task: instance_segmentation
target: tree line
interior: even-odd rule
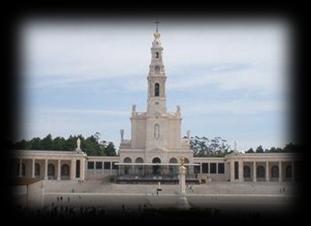
[[[13,144],[13,149],[32,150],[49,150],[72,151],[76,149],[77,145],[77,139],[80,138],[81,142],[81,148],[87,155],[92,156],[116,156],[117,154],[116,149],[113,142],[108,142],[104,140],[100,140],[100,135],[97,131],[95,134],[88,137],[84,137],[81,135],[70,135],[67,139],[59,136],[54,138],[49,134],[43,138],[36,137],[30,140],[21,140]],[[215,137],[211,139],[204,137],[200,137],[196,136],[190,138],[190,147],[193,152],[195,157],[222,157],[233,152],[232,148],[227,142],[227,140],[220,137]],[[297,144],[289,143],[283,148],[277,147],[272,147],[268,149],[264,149],[260,144],[255,150],[251,148],[244,153],[287,153],[291,152],[295,153],[300,152],[301,146]]]
[[[230,145],[228,144],[226,139],[224,139],[221,137],[217,137],[210,139],[205,137],[201,137],[195,136],[196,137],[191,137],[190,144],[192,150],[193,150],[195,158],[196,157],[222,157],[233,152],[235,150],[232,150]],[[302,149],[301,145],[290,143],[288,143],[284,148],[276,147],[272,147],[268,149],[264,149],[260,144],[254,151],[252,147],[248,150],[244,152],[246,153],[290,153],[288,152],[295,153],[300,152]]]
[[[262,145],[259,145],[254,151],[253,148],[248,149],[245,153],[296,153],[301,151],[302,149],[301,145],[291,143],[287,143],[284,148],[277,147],[273,147],[266,149],[263,148]]]
[[[53,138],[51,134],[49,134],[43,138],[37,137],[30,140],[26,140],[24,139],[17,142],[13,145],[13,149],[32,150],[51,150],[68,151],[72,151],[76,149],[77,145],[77,139],[80,138],[81,142],[81,148],[87,155],[92,156],[116,156],[116,149],[113,142],[108,142],[104,140],[100,140],[100,135],[97,131],[95,134],[88,137],[85,137],[81,135],[70,135],[67,139],[63,137],[58,136],[58,137]]]

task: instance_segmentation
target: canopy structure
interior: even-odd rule
[[[179,167],[182,165],[178,163],[116,163],[118,166],[118,173],[116,179],[116,183],[141,183],[139,182],[148,183],[156,183],[160,182],[165,183],[170,183],[177,184],[179,180]],[[198,183],[199,181],[196,174],[194,174],[194,166],[199,166],[199,164],[183,164],[186,168],[186,182],[191,183]]]
[[[124,166],[179,166],[182,164],[177,163],[115,163],[115,165]],[[183,164],[185,166],[195,166],[195,165],[199,166],[201,164],[191,163],[193,164],[186,163],[188,164]]]

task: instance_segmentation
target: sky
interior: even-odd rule
[[[176,105],[180,105],[182,114],[182,134],[186,135],[186,130],[191,130],[191,136],[204,136],[210,138],[221,136],[233,147],[236,140],[238,150],[244,151],[261,145],[265,148],[280,147],[291,141],[288,135],[288,113],[290,108],[288,101],[290,90],[288,83],[288,73],[291,65],[289,44],[291,35],[289,25],[282,20],[254,21],[215,20],[185,21],[181,20],[175,21],[160,18],[159,30],[163,49],[163,59],[167,76],[166,89],[168,111],[176,112]],[[146,112],[147,94],[147,80],[149,65],[151,61],[151,45],[155,28],[153,18],[141,20],[116,20],[108,19],[81,21],[30,20],[22,24],[20,31],[20,46],[22,85],[22,105],[23,113],[21,138],[30,139],[34,137],[43,137],[50,133],[53,137],[60,136],[78,135],[89,136],[99,131],[101,139],[114,142],[117,147],[120,141],[120,129],[125,129],[125,138],[130,140],[130,119],[131,107],[134,103],[138,112]]]

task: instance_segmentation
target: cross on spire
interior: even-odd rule
[[[155,21],[156,27],[156,32],[158,32],[158,26],[160,22],[157,20]]]

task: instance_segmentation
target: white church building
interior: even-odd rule
[[[181,133],[182,114],[179,105],[174,112],[168,112],[166,104],[166,75],[163,60],[163,48],[160,41],[160,34],[157,30],[154,34],[151,51],[151,61],[147,78],[148,90],[147,108],[145,112],[136,112],[136,105],[133,105],[130,119],[131,123],[131,139],[124,139],[124,130],[121,130],[121,139],[118,156],[87,156],[80,147],[80,143],[78,141],[76,150],[70,151],[17,150],[13,160],[13,175],[19,178],[27,178],[47,180],[85,180],[100,179],[108,176],[118,183],[162,182],[173,183],[178,181],[178,172],[177,168],[182,158],[188,168],[186,177],[188,182],[199,183],[205,183],[211,181],[248,182],[246,181],[258,182],[262,181],[271,182],[293,181],[298,175],[299,158],[296,154],[290,153],[239,153],[235,152],[222,157],[194,157],[190,145],[190,130],[184,137]]]

